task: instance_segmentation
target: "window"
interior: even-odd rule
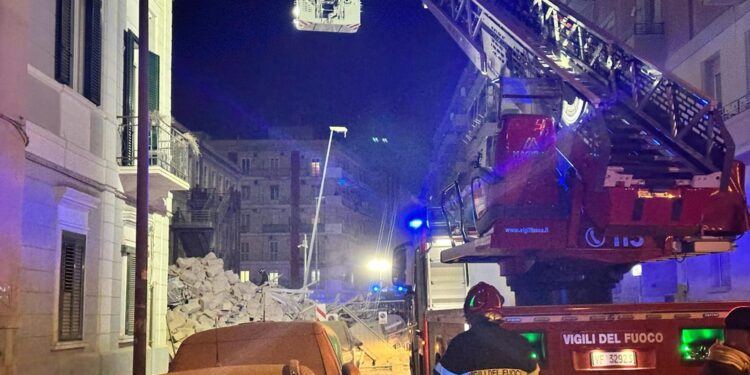
[[[721,94],[722,90],[721,81],[720,57],[718,53],[703,62],[703,87],[706,92],[718,101],[721,101]]]
[[[279,167],[279,158],[270,158],[269,161],[269,167],[273,169],[278,169]]]
[[[283,212],[280,210],[271,210],[271,224],[288,224],[289,222],[288,216]]]
[[[249,282],[250,280],[250,271],[248,270],[241,270],[240,273],[240,282]]]
[[[279,272],[275,271],[272,271],[268,273],[269,286],[278,286],[279,276],[280,278]]]
[[[312,198],[316,200],[320,192],[319,191],[321,187],[319,186],[321,185],[317,185],[313,184],[315,185],[311,185]]]
[[[241,169],[243,174],[245,175],[249,175],[250,171],[251,161],[249,158],[243,158],[241,161]]]
[[[251,199],[251,187],[246,185],[241,187],[241,196],[242,200],[247,200]]]
[[[241,231],[243,232],[247,232],[249,231],[250,223],[250,214],[243,214],[241,218]]]
[[[125,124],[134,125],[137,114],[138,58],[136,51],[138,47],[138,37],[129,29],[125,34],[124,60],[125,68],[123,72],[123,106],[122,111]],[[149,110],[154,111],[159,109],[160,60],[158,55],[150,52],[148,77],[149,81]],[[135,126],[126,126],[121,139],[123,165],[130,165],[135,156]],[[157,150],[159,141],[158,126],[153,126],[149,138],[149,149],[153,151]],[[92,1],[90,0],[77,0],[81,1]],[[150,161],[154,163],[156,159]]]
[[[278,260],[278,253],[279,255],[278,246],[278,241],[270,241],[269,244],[269,256],[270,260],[274,260],[272,261]]]
[[[121,250],[123,271],[124,291],[123,297],[125,308],[123,318],[124,334],[130,336],[134,335],[134,318],[135,286],[135,250],[133,247],[123,245]]]
[[[279,185],[271,185],[270,188],[270,199],[276,201],[274,200],[278,200],[280,195],[280,189]]]
[[[658,23],[662,22],[661,11],[661,0],[637,0],[636,5],[636,22],[649,24]]]
[[[58,341],[77,341],[83,339],[83,318],[85,254],[86,236],[70,232],[62,231],[59,298],[58,327]]]
[[[314,176],[320,176],[321,171],[320,166],[320,159],[312,159],[311,164],[311,175]]]
[[[745,55],[746,61],[745,59],[746,77],[746,92],[750,94],[750,30],[745,32]]]
[[[311,282],[315,283],[320,281],[320,270],[318,269],[313,269],[311,272]]]
[[[241,244],[241,261],[248,261],[250,257],[250,255],[249,244],[244,242],[242,243]]]
[[[713,280],[712,285],[715,289],[727,290],[731,288],[731,269],[730,254],[716,254],[711,256],[711,267]]]
[[[102,21],[101,16],[102,0],[57,0],[56,10],[55,39],[55,80],[74,89],[96,105],[100,105],[101,87],[101,81]]]

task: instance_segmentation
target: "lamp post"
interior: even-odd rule
[[[330,152],[334,133],[342,133],[346,137],[348,129],[342,126],[329,126],[330,134],[329,132],[329,137],[322,175],[321,183],[316,205],[316,209],[313,224],[313,229],[308,253],[305,260],[305,264],[303,284],[303,288],[307,289],[308,284],[309,270],[315,248],[317,231],[320,209],[324,188]]]

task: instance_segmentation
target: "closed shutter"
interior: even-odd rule
[[[128,246],[123,246],[123,254],[126,259],[126,291],[125,296],[126,300],[125,302],[126,306],[125,317],[125,335],[134,335],[134,323],[135,295],[135,249]]]
[[[102,33],[101,16],[102,0],[85,0],[85,18],[86,22],[85,33],[84,66],[84,80],[83,95],[88,99],[97,105],[101,104],[101,95]]]
[[[84,268],[86,236],[64,231],[62,237],[60,281],[58,336],[59,341],[70,341],[83,340],[83,309],[84,287]]]
[[[122,166],[132,166],[134,158],[134,126],[135,120],[134,99],[134,58],[136,38],[133,32],[129,30],[125,32],[124,43],[125,44],[124,53],[123,86],[123,106],[122,110],[124,125],[122,129],[121,146]]]
[[[149,86],[149,111],[159,111],[159,103],[160,63],[160,56],[152,52],[149,52],[149,66],[148,70]]]
[[[73,27],[73,0],[57,0],[56,15],[55,50],[55,79],[62,84],[70,85],[71,83],[73,52],[73,37],[72,33]]]

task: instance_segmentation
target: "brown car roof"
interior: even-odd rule
[[[322,323],[297,321],[295,322],[254,322],[200,332],[189,337],[183,342],[170,365],[170,371],[180,371],[205,368],[242,365],[283,364],[295,359],[318,375],[333,374],[339,375],[341,370]]]

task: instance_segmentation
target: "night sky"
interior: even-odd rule
[[[371,163],[394,169],[405,186],[416,193],[421,186],[429,157],[432,136],[444,114],[460,73],[469,61],[429,12],[423,9],[418,0],[364,0],[361,29],[355,34],[334,34],[296,31],[291,22],[292,0],[254,0],[232,1],[179,0],[174,2],[173,111],[175,118],[192,130],[207,132],[216,138],[256,137],[284,126],[313,126],[326,138],[328,125],[346,125],[351,131],[345,142]],[[386,146],[371,142],[372,136],[387,137],[390,141]]]

